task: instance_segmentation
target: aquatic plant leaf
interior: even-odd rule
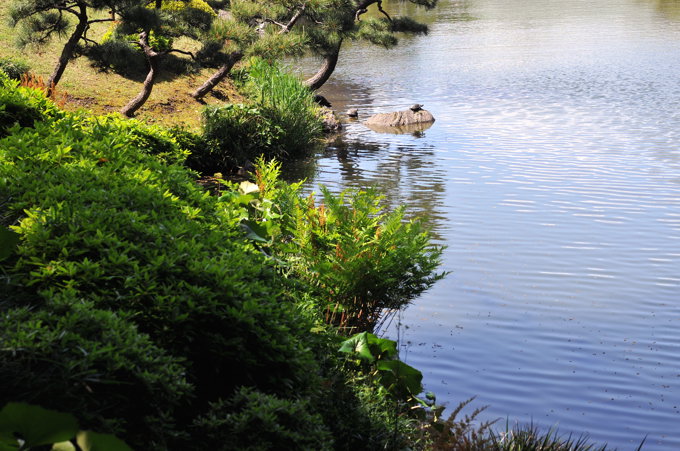
[[[249,239],[254,241],[268,243],[270,235],[268,229],[263,225],[254,221],[243,221],[240,225],[242,229],[246,232],[246,237]]]
[[[422,372],[399,360],[382,360],[376,363],[377,368],[381,373],[381,383],[390,391],[402,391],[407,390],[410,394],[415,395],[422,391]]]
[[[77,422],[73,415],[54,411],[23,403],[8,403],[0,412],[0,440],[6,443],[18,434],[25,442],[26,448],[66,441],[75,436],[78,430]]]
[[[369,345],[368,336],[372,335],[367,332],[363,332],[355,335],[343,342],[339,350],[341,352],[351,354],[355,354],[356,356],[369,362],[375,362],[375,357],[371,351]]]
[[[382,339],[373,334],[366,332],[362,332],[344,341],[339,352],[350,353],[355,353],[358,357],[373,363],[377,359],[392,358],[397,355],[396,342],[388,339]]]
[[[75,446],[69,441],[65,441],[63,442],[59,442],[54,444],[51,449],[50,451],[77,451]]]
[[[77,442],[80,448],[84,451],[132,451],[132,449],[124,442],[118,438],[110,434],[103,434],[90,431],[80,431],[77,435]]]

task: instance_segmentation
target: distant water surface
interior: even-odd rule
[[[338,111],[357,106],[363,117],[423,102],[437,119],[433,127],[418,135],[377,134],[357,122],[349,124],[343,139],[330,147],[312,163],[309,190],[321,182],[335,189],[373,185],[383,188],[391,205],[407,204],[411,213],[426,217],[440,244],[446,245],[443,269],[453,273],[417,300],[401,317],[402,358],[425,373],[425,386],[452,407],[476,394],[475,406],[489,405],[482,418],[556,426],[563,432],[588,432],[593,441],[633,450],[647,434],[646,450],[680,450],[680,0],[440,0],[440,6],[430,13],[396,1],[385,4],[388,11],[414,14],[431,25],[429,36],[402,38],[399,48],[389,50],[357,44],[344,47],[336,74],[323,91]]]

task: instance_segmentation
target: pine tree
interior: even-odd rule
[[[392,17],[382,8],[382,0],[282,0],[272,1],[250,0],[232,0],[231,7],[224,20],[220,22],[214,34],[212,50],[222,54],[222,63],[217,71],[201,86],[192,95],[199,100],[227,76],[234,65],[247,54],[256,54],[276,57],[284,54],[299,53],[303,44],[306,50],[323,57],[323,64],[316,74],[304,82],[310,89],[315,90],[321,87],[332,74],[339,58],[340,49],[344,40],[361,39],[389,48],[397,44],[396,32],[427,33],[427,26],[416,22],[408,17]],[[377,19],[361,19],[373,4],[384,17]],[[437,0],[408,0],[429,9],[435,6]]]
[[[211,33],[211,38],[202,53],[214,53],[219,64],[218,70],[191,95],[199,101],[228,75],[235,64],[245,57],[256,56],[272,59],[303,52],[307,43],[307,39],[304,33],[297,32],[294,27],[308,8],[309,0],[279,0],[273,1],[251,0],[233,0],[229,11],[224,13],[222,18],[215,23]]]
[[[41,46],[47,44],[55,35],[60,37],[67,35],[72,22],[68,18],[75,19],[75,25],[62,49],[60,56],[47,82],[48,90],[52,90],[59,82],[70,60],[83,53],[82,48],[97,44],[87,37],[87,32],[93,23],[112,21],[115,12],[125,8],[132,0],[15,0],[10,10],[10,22],[12,26],[21,25],[20,32],[18,36],[18,45],[22,47],[29,45]],[[95,19],[91,17],[94,12],[108,9],[112,13],[112,17]]]
[[[121,13],[121,20],[113,35],[113,39],[122,40],[129,40],[131,36],[135,37],[134,43],[144,55],[148,66],[148,71],[140,92],[121,109],[121,113],[131,118],[141,106],[146,102],[150,95],[161,68],[162,57],[171,53],[180,53],[196,58],[192,53],[175,46],[175,39],[184,36],[200,41],[204,38],[216,16],[215,12],[202,0],[141,0],[139,4],[135,7],[127,9]]]
[[[314,75],[304,82],[312,90],[318,90],[330,77],[334,71],[339,58],[341,46],[345,40],[364,40],[386,48],[391,48],[399,44],[395,32],[426,34],[428,30],[427,26],[419,23],[408,17],[392,17],[385,11],[381,0],[335,0],[329,3],[315,14],[311,14],[307,21],[314,24],[309,30],[311,49],[314,54],[322,56],[323,60],[321,67]],[[373,4],[383,17],[365,19],[361,17]],[[435,7],[437,0],[408,0],[412,3],[431,9]]]

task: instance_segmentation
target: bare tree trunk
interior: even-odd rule
[[[321,67],[316,74],[302,83],[313,91],[318,90],[330,77],[334,71],[338,61],[340,49],[343,40],[340,40],[335,49],[325,56]]]
[[[243,56],[242,52],[237,51],[228,55],[227,60],[207,81],[191,94],[196,100],[200,100],[227,76],[233,67]]]
[[[86,6],[83,4],[79,4],[79,12],[76,16],[78,17],[78,22],[73,32],[64,46],[58,61],[52,73],[47,82],[47,95],[49,96],[54,88],[59,82],[65,70],[68,63],[73,57],[75,49],[77,44],[83,36],[89,25]]]
[[[142,89],[139,94],[132,99],[129,103],[120,110],[120,113],[128,117],[133,117],[135,113],[147,100],[151,94],[152,90],[158,70],[158,60],[161,54],[154,51],[148,44],[148,33],[145,31],[140,34],[139,44],[143,50],[149,65],[149,71],[144,81]]]

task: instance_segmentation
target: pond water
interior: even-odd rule
[[[322,90],[338,111],[357,106],[362,117],[422,103],[438,120],[424,133],[398,135],[374,133],[359,122],[348,123],[344,136],[314,160],[308,187],[323,183],[335,189],[376,185],[386,192],[390,205],[407,204],[412,214],[426,217],[439,243],[447,245],[442,268],[452,273],[411,305],[401,316],[400,342],[403,360],[425,372],[424,385],[452,408],[461,401],[476,395],[473,406],[489,405],[482,418],[501,418],[499,425],[527,422],[578,434],[586,431],[594,441],[633,450],[646,435],[646,450],[680,449],[680,65],[680,0],[440,0],[440,6],[430,13],[396,1],[386,5],[386,11],[412,13],[432,27],[428,36],[402,38],[399,48],[389,50],[358,44],[344,47],[336,74]]]

